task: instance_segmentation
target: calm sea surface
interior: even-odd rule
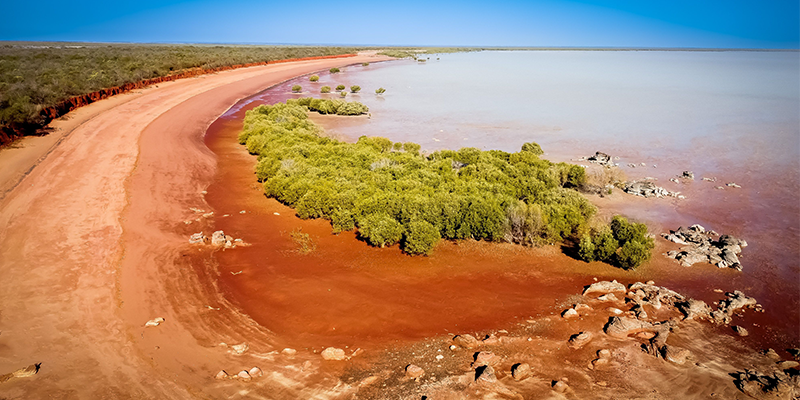
[[[624,200],[628,195],[618,194],[620,201],[599,200],[601,207],[647,222],[654,234],[696,223],[746,239],[750,245],[742,253],[743,272],[721,271],[709,265],[692,267],[691,274],[674,262],[651,272],[664,284],[698,297],[725,282],[724,290],[741,289],[763,303],[768,312],[759,322],[774,326],[769,333],[782,343],[796,341],[800,334],[800,113],[800,52],[525,51],[433,55],[424,63],[406,60],[343,68],[341,74],[320,73],[320,81],[312,84],[305,76],[277,86],[237,104],[220,121],[240,120],[244,109],[301,96],[289,93],[292,85],[301,84],[305,96],[338,97],[318,94],[320,86],[361,85],[362,93],[346,97],[370,106],[371,118],[318,118],[326,129],[352,141],[363,135],[417,142],[427,151],[465,147],[517,151],[524,142],[537,141],[552,161],[568,161],[600,151],[614,155],[629,178],[653,177],[666,189],[683,192],[687,199]],[[677,184],[668,180],[686,170],[695,172],[696,181]],[[378,86],[388,89],[382,97],[373,93]],[[701,177],[716,178],[716,182],[702,181]],[[724,185],[735,181],[741,189]]]

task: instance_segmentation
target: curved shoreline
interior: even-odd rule
[[[210,396],[221,388],[207,384],[215,371],[240,368],[252,364],[272,349],[261,345],[268,339],[260,328],[242,324],[235,312],[221,317],[209,313],[206,287],[193,288],[185,265],[174,261],[186,258],[186,238],[175,232],[190,213],[188,207],[202,204],[201,190],[213,174],[214,159],[201,140],[208,125],[237,100],[287,78],[335,66],[375,60],[372,56],[287,63],[227,71],[149,88],[81,122],[0,203],[0,262],[3,278],[0,284],[0,371],[9,372],[33,363],[42,363],[41,371],[31,379],[15,379],[3,384],[4,396],[40,398],[48,397],[185,398]],[[234,334],[231,344],[245,337],[253,342],[249,355],[233,358],[224,348],[214,347],[225,333]],[[168,321],[160,326],[144,328],[145,321],[161,316]],[[221,335],[199,326],[207,322],[212,329],[226,328]]]

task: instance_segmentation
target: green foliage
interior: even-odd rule
[[[0,128],[31,132],[49,122],[49,118],[39,113],[42,109],[55,106],[69,98],[148,79],[166,76],[197,68],[210,69],[235,65],[305,57],[324,56],[357,52],[359,48],[299,46],[184,45],[103,44],[83,43],[9,43],[0,46]]]
[[[342,91],[346,89],[345,85],[340,85],[342,84],[338,85],[337,85],[335,89],[337,91]]]
[[[302,87],[299,85],[293,85],[292,88],[292,92],[294,93],[298,93],[302,91]]]
[[[362,63],[362,66],[369,66],[370,64],[369,62],[366,62]]]
[[[331,91],[331,87],[329,86],[322,86],[320,90],[321,93],[330,93]]]
[[[524,143],[522,146],[521,150],[524,152],[528,152],[532,153],[537,156],[540,156],[544,154],[544,153],[539,144],[532,142],[528,142],[530,143]]]
[[[350,87],[351,92],[354,93],[358,93],[361,89],[361,87],[357,85],[354,85]]]
[[[359,236],[367,241],[374,246],[385,247],[383,246],[392,245],[400,241],[403,236],[404,230],[403,226],[396,220],[388,215],[383,213],[375,213],[367,216],[360,220],[358,224],[359,230]]]
[[[345,97],[347,96],[347,92],[343,91],[340,92],[340,97],[344,98]]]
[[[426,157],[420,156],[420,145],[413,143],[395,143],[386,138],[361,136],[356,143],[346,143],[321,136],[321,130],[308,120],[307,110],[328,114],[350,115],[367,112],[367,108],[359,103],[332,99],[299,98],[272,105],[263,105],[248,111],[239,140],[252,153],[259,156],[255,174],[264,184],[265,194],[293,207],[301,218],[322,218],[330,220],[334,233],[357,228],[360,236],[373,245],[386,246],[402,241],[403,250],[411,254],[428,254],[440,238],[450,239],[505,240],[526,245],[557,241],[586,230],[585,225],[596,210],[588,201],[561,180],[563,165],[543,160],[531,152],[482,151],[475,148],[438,151]]]
[[[438,229],[430,223],[424,220],[417,219],[410,222],[404,236],[402,247],[406,253],[414,255],[422,254],[429,255],[436,243],[441,239],[441,235]]]
[[[340,69],[336,67],[334,67],[329,70],[329,72],[332,74],[339,73],[340,71]]]
[[[309,81],[311,82],[315,82],[319,81],[319,76],[317,75],[312,75],[309,77]]]
[[[381,87],[375,90],[376,95],[377,94],[382,94],[386,92],[386,89],[385,89]]]
[[[646,225],[639,223],[631,223],[623,217],[615,215],[609,225],[590,235],[584,235],[581,239],[578,246],[578,256],[585,261],[602,261],[614,264],[625,269],[633,269],[650,259],[654,243],[653,239],[648,236]]]

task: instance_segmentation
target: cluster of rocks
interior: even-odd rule
[[[262,370],[258,367],[253,367],[248,370],[243,370],[238,373],[234,375],[229,374],[224,370],[219,371],[216,375],[214,379],[221,380],[232,379],[244,381],[249,381],[255,378],[261,377],[263,374]]]
[[[597,151],[594,156],[583,157],[575,161],[586,161],[597,164],[607,167],[611,167],[618,166],[618,164],[614,163],[614,159],[609,155],[605,153]]]
[[[625,192],[630,194],[648,198],[655,197],[657,198],[672,197],[682,199],[686,198],[678,192],[673,192],[658,186],[650,180],[639,180],[641,181],[634,180],[625,183],[623,189]]]
[[[195,233],[190,236],[189,241],[190,244],[210,244],[211,246],[229,248],[242,247],[250,245],[246,243],[241,239],[235,238],[229,235],[227,235],[221,230],[214,232],[210,238],[205,236],[203,232]]]
[[[784,365],[778,366],[779,370],[768,374],[756,371],[752,371],[746,370],[732,374],[735,379],[734,383],[741,391],[749,396],[759,400],[778,399],[795,399],[800,398],[800,375],[792,368],[796,368],[798,363],[791,361],[783,361]]]
[[[668,252],[666,256],[680,261],[682,266],[690,266],[696,263],[707,262],[722,268],[731,268],[741,271],[742,267],[739,259],[742,249],[747,246],[747,242],[729,235],[719,235],[713,231],[706,231],[704,227],[696,224],[686,228],[681,227],[677,230],[662,234],[666,240],[687,246],[680,249]]]

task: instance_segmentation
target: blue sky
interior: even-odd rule
[[[759,1],[755,0],[686,0],[493,1],[372,1],[352,0],[302,1],[234,0],[225,2],[213,1],[87,1],[71,2],[42,1],[12,2],[4,6],[4,20],[0,27],[0,40],[43,40],[121,42],[327,44],[513,46],[671,47],[762,48],[800,48],[800,0]]]

